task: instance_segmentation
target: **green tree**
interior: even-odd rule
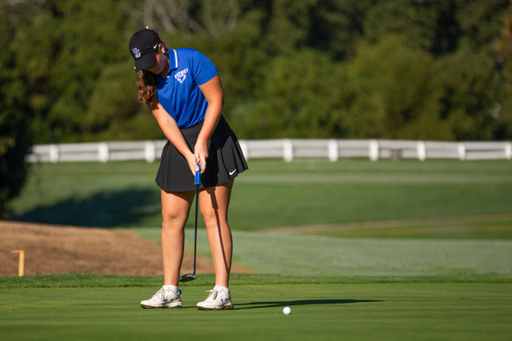
[[[32,144],[32,139],[27,118],[23,114],[1,104],[0,109],[0,218],[6,218],[9,212],[9,202],[17,196],[18,196],[24,184],[27,177],[28,167],[25,158]],[[9,101],[3,101],[5,105]]]
[[[431,55],[418,48],[407,47],[402,37],[394,36],[388,36],[376,45],[363,45],[359,48],[357,56],[350,63],[350,83],[354,94],[347,113],[350,124],[348,137],[365,138],[371,137],[386,138],[413,139],[452,139],[453,137],[446,124],[439,115],[441,94],[439,79],[435,72],[435,60]]]
[[[506,14],[510,4],[510,0],[455,0],[457,8],[456,20],[460,29],[463,39],[469,41],[471,49],[478,50],[484,47],[491,48],[496,39],[499,38],[500,31],[503,26]]]
[[[225,115],[242,138],[281,137],[387,137],[391,138],[488,139],[510,136],[510,92],[505,91],[508,76],[500,70],[508,65],[499,52],[493,58],[494,46],[510,2],[505,0],[231,0],[222,2],[206,0],[94,0],[88,1],[70,0],[20,1],[0,0],[0,30],[5,48],[0,51],[0,78],[3,82],[2,106],[26,116],[39,144],[53,142],[159,138],[163,137],[146,107],[138,102],[134,85],[136,78],[126,44],[134,31],[148,25],[159,30],[164,41],[172,48],[193,47],[205,53],[218,67],[226,94]]]
[[[89,102],[104,69],[109,65],[125,62],[127,55],[126,42],[129,38],[125,32],[128,25],[125,3],[110,1],[48,0],[41,2],[14,4],[4,3],[1,10],[17,12],[17,22],[12,21],[9,28],[13,37],[8,49],[15,55],[9,71],[15,73],[11,85],[19,89],[25,99],[24,110],[31,118],[38,143],[59,142],[86,139],[96,128],[84,123],[89,109]],[[122,95],[128,99],[127,93]]]
[[[15,36],[13,26],[22,24],[23,20],[17,11],[12,11],[3,0],[0,4],[0,43],[2,47],[0,54],[0,218],[5,218],[9,212],[9,202],[19,194],[27,177],[28,166],[25,159],[33,140],[30,128],[30,121],[26,111],[26,100],[22,85],[15,81],[18,73],[13,67],[16,61],[16,56],[10,48]]]
[[[491,114],[495,121],[493,129],[493,137],[499,140],[512,139],[512,4],[508,10],[504,24],[501,30],[500,35],[495,44],[495,48],[498,65],[500,66],[501,75],[500,102],[496,103]]]
[[[452,53],[460,47],[461,42],[477,50],[492,43],[498,35],[503,22],[504,12],[509,4],[509,0],[431,0],[427,1],[409,0],[399,1],[381,1],[369,8],[364,21],[365,40],[374,43],[390,34],[400,35],[406,38],[403,42],[410,46],[422,48],[436,56]]]
[[[423,1],[405,0],[403,1],[382,1],[370,8],[364,21],[365,39],[369,42],[374,43],[390,35],[399,35],[404,37],[403,43],[415,48],[420,48],[432,52],[440,50],[442,45],[445,48],[454,47],[453,36],[442,34],[442,29],[444,25],[438,25],[443,19],[448,25],[446,33],[456,29],[456,24],[453,20],[455,9],[452,1],[440,0]]]
[[[469,47],[460,47],[457,52],[438,59],[436,74],[440,76],[442,93],[440,115],[449,122],[454,140],[493,140],[493,132],[494,119],[492,115],[495,105],[499,100],[499,96],[501,84],[500,76],[495,64],[494,58],[489,51],[483,50],[474,53]]]
[[[345,69],[340,65],[332,62],[326,55],[313,50],[305,49],[297,52],[290,56],[282,56],[274,58],[266,67],[264,78],[251,99],[241,103],[232,110],[232,120],[245,138],[282,138],[289,137],[312,138],[323,138],[343,135],[343,117],[340,112],[343,107],[344,91],[346,84],[346,76]]]
[[[367,15],[379,2],[379,0],[321,0],[309,13],[311,20],[311,25],[307,41],[308,46],[315,49],[330,54],[335,60],[345,60],[352,59],[356,53],[357,45],[365,36],[365,23]]]
[[[267,51],[271,54],[289,54],[294,53],[296,49],[305,45],[310,31],[312,23],[310,13],[312,9],[316,6],[319,0],[274,0],[272,3],[272,15],[269,20],[266,30],[266,34],[264,38]]]

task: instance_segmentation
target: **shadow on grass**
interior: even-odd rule
[[[324,300],[305,300],[287,301],[265,302],[253,302],[249,303],[235,304],[235,309],[253,309],[264,308],[279,307],[292,306],[313,305],[336,304],[366,303],[381,302],[383,301],[379,300],[362,300],[340,299],[326,299]]]
[[[79,199],[71,197],[51,205],[47,206],[38,207],[29,211],[18,214],[15,211],[8,220],[17,221],[51,224],[96,227],[138,226],[143,219],[149,216],[160,216],[160,192],[148,189],[131,189],[120,191],[111,191],[99,192],[89,197]]]

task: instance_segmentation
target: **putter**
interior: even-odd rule
[[[195,205],[195,225],[194,248],[194,268],[193,273],[186,274],[177,279],[181,282],[186,282],[191,281],[196,279],[195,272],[196,274],[196,253],[197,235],[197,231],[198,209],[198,200],[199,188],[201,172],[201,167],[199,163],[198,162],[199,169],[200,170],[196,172],[195,177],[196,192]]]

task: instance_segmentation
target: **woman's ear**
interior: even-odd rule
[[[164,44],[163,43],[159,43],[158,49],[160,52],[165,54],[166,52],[166,48]]]

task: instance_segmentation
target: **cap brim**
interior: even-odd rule
[[[144,69],[151,67],[154,64],[155,60],[155,52],[152,52],[148,54],[135,61],[135,71],[137,72]]]

